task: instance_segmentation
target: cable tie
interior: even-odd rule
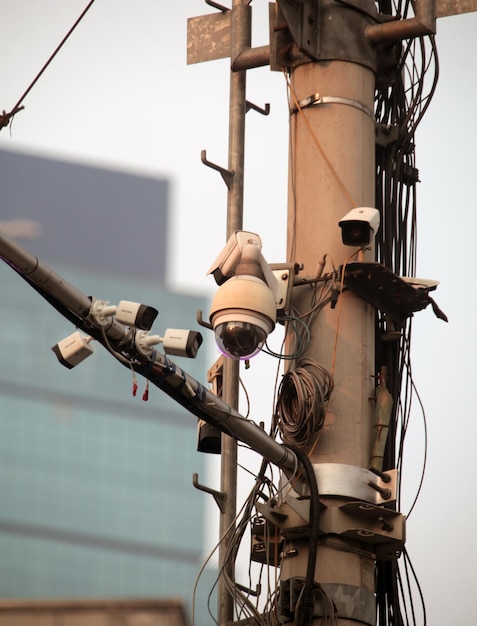
[[[151,372],[155,364],[156,354],[157,356],[157,351],[153,349],[150,356],[150,360],[147,364],[144,369],[144,373],[147,374]]]

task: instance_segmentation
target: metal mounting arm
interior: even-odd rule
[[[296,471],[298,464],[297,456],[288,448],[278,443],[256,424],[250,421],[159,352],[155,352],[152,360],[143,359],[124,364],[135,370],[197,417],[246,444],[274,465],[290,472]],[[0,231],[0,257],[34,288],[43,297],[62,314],[86,333],[95,335],[96,340],[106,346],[104,338],[94,319],[89,316],[93,301],[36,258]],[[110,327],[105,330],[106,340],[113,343],[127,334],[127,327],[114,320]]]

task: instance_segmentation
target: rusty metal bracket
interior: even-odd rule
[[[232,186],[234,174],[234,171],[229,170],[222,167],[212,162],[207,159],[206,150],[201,150],[201,159],[202,163],[208,167],[217,171],[220,173],[228,189],[230,190]]]
[[[268,103],[265,104],[264,108],[262,108],[254,104],[247,100],[246,101],[246,112],[250,111],[248,110],[253,110],[265,116],[268,116],[270,112],[270,104]]]
[[[371,44],[376,45],[391,43],[407,39],[432,35],[436,33],[436,4],[435,0],[417,0],[413,5],[415,13],[415,17],[405,19],[390,21],[385,23],[371,24],[366,27],[365,34]]]
[[[225,13],[226,12],[230,10],[230,9],[213,1],[214,0],[205,0],[205,3],[209,6],[218,10]]]

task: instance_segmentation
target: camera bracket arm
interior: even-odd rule
[[[154,352],[149,360],[127,364],[197,417],[216,427],[246,444],[271,463],[289,473],[296,472],[299,466],[298,459],[293,451],[277,442],[255,423],[250,421],[162,354]],[[35,256],[23,248],[0,231],[0,258],[24,279],[65,317],[76,324],[80,329],[89,334],[95,329],[95,339],[105,345],[96,321],[90,314],[93,304],[93,300],[74,287]],[[108,339],[117,341],[127,335],[129,328],[115,320],[104,332]]]

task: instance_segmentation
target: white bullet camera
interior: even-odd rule
[[[72,334],[59,342],[54,346],[52,348],[60,363],[70,370],[84,360],[93,353],[93,349],[90,343],[92,341],[92,337],[82,335],[78,330]]]
[[[348,213],[340,220],[339,225],[342,230],[342,243],[349,246],[363,247],[368,245],[373,241],[380,224],[380,215],[378,209],[367,207],[359,207],[352,210]]]
[[[277,279],[261,253],[261,241],[257,234],[237,230],[232,236],[208,273],[212,273],[220,285],[212,302],[209,319],[219,350],[227,357],[235,360],[248,359],[257,354],[263,346],[269,333],[273,331],[277,317],[277,297],[279,286]],[[281,303],[287,299],[279,296]]]
[[[115,316],[117,321],[125,325],[135,327],[142,330],[150,330],[154,321],[158,315],[158,311],[154,308],[143,304],[124,300],[119,302],[118,305],[109,305],[108,302],[96,300],[93,304],[91,312],[96,322],[103,327],[110,325],[110,318]]]
[[[142,330],[150,330],[154,321],[159,313],[155,308],[142,304],[123,300],[117,305],[116,318],[117,321],[126,325],[135,327]]]
[[[166,329],[164,337],[157,335],[151,335],[145,331],[137,331],[135,338],[136,347],[141,354],[148,356],[152,353],[153,346],[162,343],[164,351],[166,354],[191,358],[195,358],[201,345],[203,340],[202,336],[199,332],[182,329]]]
[[[195,358],[202,343],[203,339],[201,333],[195,331],[179,329],[167,329],[163,338],[163,344],[164,352],[171,355],[182,356],[190,358]]]

